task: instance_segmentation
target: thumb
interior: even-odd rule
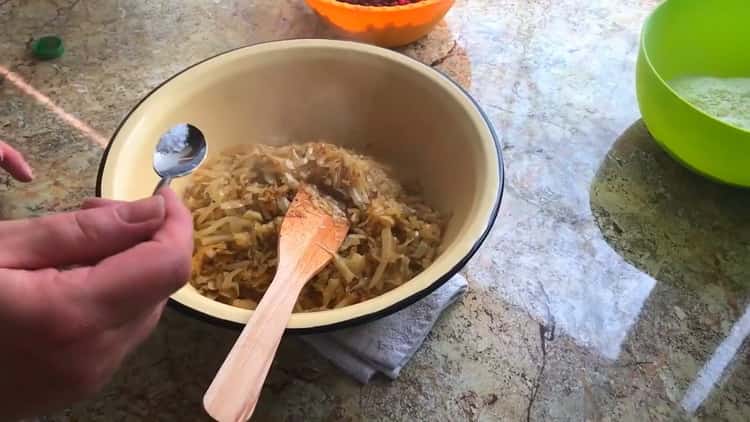
[[[157,195],[140,201],[125,203],[115,206],[90,209],[33,219],[0,222],[0,238],[4,244],[0,251],[0,268],[35,269],[92,263],[127,249],[142,241],[149,239],[161,226],[165,218],[165,204],[162,196]]]

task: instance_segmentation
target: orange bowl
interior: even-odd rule
[[[367,6],[357,5],[335,0],[306,0],[307,4],[322,18],[346,38],[377,45],[384,47],[396,47],[408,44],[421,38],[431,31],[453,5],[455,0],[424,0],[411,4],[399,6]]]

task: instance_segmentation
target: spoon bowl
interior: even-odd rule
[[[160,138],[153,156],[153,167],[155,171],[161,178],[154,192],[169,184],[173,178],[185,176],[191,173],[202,164],[207,155],[207,144],[203,134],[196,126],[184,122],[173,127],[163,134]]]

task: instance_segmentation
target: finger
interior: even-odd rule
[[[88,209],[105,207],[119,205],[123,204],[126,201],[121,201],[102,198],[95,197],[93,198],[87,198],[82,202],[81,209]]]
[[[0,249],[0,268],[35,269],[96,262],[105,257],[118,253],[152,237],[165,221],[166,207],[163,197],[157,196],[143,200],[111,207],[98,208],[60,214],[34,219],[0,222],[0,237],[4,246]]]
[[[17,151],[4,142],[0,141],[0,167],[9,173],[14,178],[22,182],[30,182],[33,178],[32,170],[28,163],[24,160],[23,156]]]
[[[158,323],[163,309],[163,304],[159,304],[116,328],[94,326],[88,331],[78,331],[74,341],[66,343],[60,343],[52,355],[54,360],[52,364],[53,371],[57,367],[57,375],[53,378],[62,382],[52,387],[59,389],[64,387],[71,391],[78,398],[90,396],[98,392],[110,381],[112,376],[122,364],[125,358],[149,336]],[[60,360],[63,364],[60,369]]]
[[[93,354],[80,372],[84,374],[83,393],[87,395],[97,392],[110,380],[112,376],[122,364],[126,357],[148,338],[155,328],[159,321],[163,310],[163,303],[155,306],[117,329],[106,331],[98,335],[89,345],[83,344],[83,353]],[[95,368],[91,367],[96,364]]]
[[[156,324],[166,304],[166,299],[119,321],[103,321],[107,318],[101,316],[101,311],[80,300],[80,295],[71,291],[70,287],[74,285],[70,280],[75,271],[62,272],[50,269],[33,271],[0,269],[0,280],[4,291],[0,298],[0,319],[11,321],[21,337],[15,339],[23,343],[27,334],[31,339],[41,336],[52,342],[57,342],[62,345],[99,335],[109,336],[102,341],[107,349],[113,348],[107,338],[116,336],[119,342],[126,338],[131,338],[127,351],[131,350],[143,341]],[[129,327],[142,326],[140,329],[129,328],[126,334],[117,334]]]
[[[2,294],[0,294],[0,321],[11,321],[19,328],[20,332],[27,332],[34,336],[33,328],[37,325],[44,322],[42,315],[47,308],[57,305],[51,289],[44,290],[44,286],[54,280],[57,270],[24,271],[0,268],[0,284],[2,288]]]
[[[101,316],[102,323],[111,326],[119,324],[164,300],[188,281],[191,269],[192,241],[192,219],[190,213],[171,190],[165,189],[159,194],[164,198],[166,210],[166,218],[160,230],[154,235],[152,240],[138,244],[133,247],[103,260],[93,267],[72,270],[67,278],[73,284],[64,288],[70,292],[75,292],[91,310],[92,314]]]
[[[124,355],[129,354],[145,341],[151,334],[158,324],[162,315],[167,300],[164,300],[127,323],[120,327],[107,333],[110,341],[119,346],[122,350]]]

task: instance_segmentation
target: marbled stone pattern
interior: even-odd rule
[[[487,242],[465,270],[471,289],[442,319],[398,380],[358,385],[293,338],[284,340],[254,420],[561,421],[750,420],[750,357],[746,338],[750,255],[750,192],[714,184],[680,167],[655,144],[640,121],[634,91],[634,68],[640,26],[656,0],[460,0],[430,36],[400,51],[447,73],[469,90],[483,106],[501,136],[508,180],[499,219]],[[0,64],[18,74],[61,107],[108,137],[124,115],[144,95],[165,78],[196,61],[234,47],[274,39],[335,36],[300,0],[215,1],[35,0],[0,0]],[[98,397],[42,419],[57,421],[209,420],[201,411],[201,396],[237,334],[168,311],[156,332]],[[0,175],[0,217],[13,219],[74,208],[92,192],[102,147],[58,118],[7,80],[0,79],[0,137],[22,149],[36,170],[37,181],[23,187]],[[59,61],[37,62],[27,54],[31,39],[50,32],[63,37],[68,51]]]

